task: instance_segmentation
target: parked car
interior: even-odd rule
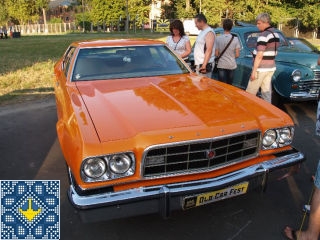
[[[320,54],[320,50],[315,46],[307,40],[303,38],[288,37],[289,42],[291,45],[293,47],[301,51],[312,52],[319,54]]]
[[[292,101],[299,101],[316,100],[320,87],[320,67],[317,63],[319,55],[312,52],[303,52],[293,47],[285,36],[281,31],[277,30],[280,38],[280,45],[276,59],[276,63],[277,69],[272,79],[273,93],[273,101],[275,105],[287,100]],[[232,33],[238,37],[241,45],[240,54],[236,61],[238,66],[235,72],[235,78],[232,84],[242,89],[246,89],[252,69],[253,61],[253,51],[256,46],[256,42],[259,32],[258,28],[253,25],[247,25],[243,26],[233,26]],[[221,28],[214,29],[217,36],[224,33],[222,28]],[[193,63],[193,55],[191,54],[189,58],[191,63]],[[213,78],[217,78],[217,74],[213,74]]]
[[[68,192],[69,199],[85,221],[95,221],[158,212],[164,217],[168,217],[172,211],[189,209],[244,194],[254,189],[265,189],[268,177],[286,174],[288,168],[295,167],[304,161],[304,155],[293,147],[294,123],[288,115],[272,105],[237,88],[212,79],[199,76],[192,72],[183,60],[176,55],[162,41],[133,40],[99,40],[72,43],[54,67],[54,83],[58,120],[56,125],[58,137],[67,166],[70,185]]]

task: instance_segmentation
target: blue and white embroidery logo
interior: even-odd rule
[[[1,235],[0,239],[44,239],[51,240],[60,239],[60,181],[56,180],[48,180],[44,181],[0,181],[1,201],[1,218],[0,223]]]

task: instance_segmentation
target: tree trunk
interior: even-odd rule
[[[46,12],[45,8],[42,8],[43,17],[44,25],[46,25]]]
[[[186,0],[186,11],[188,12],[190,8],[190,0]]]

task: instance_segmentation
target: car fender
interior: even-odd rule
[[[301,73],[301,79],[299,82],[309,81],[314,79],[314,75],[313,71],[309,68],[299,64],[289,63],[282,64],[281,62],[277,62],[276,69],[277,67],[276,71],[273,76],[272,81],[272,85],[277,94],[288,99],[290,98],[290,93],[300,90],[297,87],[297,82],[294,82],[292,75],[293,71],[300,71]]]

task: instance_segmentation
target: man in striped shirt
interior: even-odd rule
[[[246,91],[255,95],[256,95],[260,87],[261,90],[261,97],[268,102],[272,103],[271,102],[272,89],[271,82],[272,77],[276,69],[275,58],[277,54],[277,50],[280,41],[279,36],[274,30],[271,26],[271,19],[268,13],[262,13],[257,16],[256,20],[256,24],[258,28],[261,32],[257,40],[257,46],[253,53],[254,55],[254,60],[252,72],[248,84]]]

